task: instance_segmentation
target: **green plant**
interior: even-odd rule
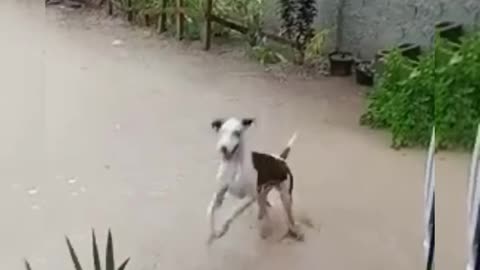
[[[433,72],[434,62],[434,57],[433,53],[423,56],[418,63],[413,62],[403,57],[399,51],[395,50],[386,57],[386,62],[385,69],[380,80],[368,96],[368,104],[367,111],[361,118],[361,123],[374,128],[388,128],[392,133],[392,147],[398,148],[406,146],[427,145],[429,141],[431,128],[433,124],[434,94],[433,82],[434,80]]]
[[[105,267],[106,270],[114,270],[116,269],[115,265],[114,254],[113,240],[112,235],[110,230],[109,230],[106,250]],[[93,252],[94,270],[101,270],[101,264],[98,247],[96,240],[95,232],[92,230],[92,242]],[[69,251],[71,257],[76,270],[82,270],[79,260],[73,247],[68,237],[66,237],[66,240]],[[124,270],[126,267],[130,259],[128,258],[119,266],[117,270]]]
[[[275,64],[281,62],[287,62],[286,58],[281,54],[273,49],[267,46],[258,45],[253,47],[252,48],[252,52],[255,59],[263,65]]]
[[[131,258],[126,259],[118,268],[115,267],[114,252],[113,240],[112,235],[109,229],[108,235],[106,251],[105,266],[105,270],[124,270]],[[93,258],[94,270],[102,270],[98,247],[97,243],[95,233],[96,232],[92,231],[92,238]],[[77,255],[69,238],[66,236],[66,240],[69,252],[70,255],[75,268],[75,270],[81,270],[83,269],[81,265]],[[25,260],[25,264],[26,270],[32,270],[31,266],[27,260]]]
[[[305,56],[305,52],[307,45],[314,36],[315,34],[313,27],[314,20],[318,12],[315,0],[280,0],[280,16],[282,20],[282,34],[288,39],[294,41],[295,47],[299,54],[299,62],[303,63]]]
[[[24,262],[26,270],[32,270],[32,269],[29,262],[26,260]]]
[[[397,50],[387,55],[385,69],[376,85],[371,91],[368,97],[366,113],[361,116],[361,123],[374,128],[385,128],[392,132],[392,147],[399,147],[420,145],[424,146],[428,145],[431,127],[435,124],[436,130],[436,140],[438,148],[472,148],[476,127],[480,119],[480,32],[467,36],[459,46],[437,37],[435,44],[435,49],[420,58],[417,64],[403,57]]]
[[[480,31],[466,37],[460,46],[451,43],[442,39],[437,39],[436,45],[437,63],[437,67],[435,71],[436,80],[435,113],[435,122],[438,133],[438,143],[440,148],[471,148],[473,145],[477,125],[480,119]]]
[[[306,60],[314,60],[316,59],[324,56],[326,51],[327,38],[330,30],[324,29],[323,30],[316,32],[312,39],[307,43],[305,53]]]

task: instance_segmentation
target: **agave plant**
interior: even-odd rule
[[[106,263],[105,270],[116,270],[115,265],[113,244],[113,240],[112,235],[109,229],[106,251]],[[94,270],[101,270],[101,263],[95,233],[96,232],[92,231],[92,240],[93,252]],[[66,237],[66,241],[68,246],[69,252],[76,270],[83,270],[80,263],[75,251],[68,237]],[[119,267],[117,270],[124,270],[129,262],[130,258],[127,258]]]
[[[127,258],[118,268],[115,268],[114,252],[113,245],[113,240],[112,235],[109,229],[106,251],[105,270],[124,270],[131,258]],[[98,247],[95,234],[95,231],[92,231],[93,260],[94,266],[94,270],[102,270]],[[75,268],[75,270],[83,270],[77,255],[69,238],[66,236],[66,240],[70,255]],[[32,270],[31,266],[27,260],[24,261],[26,270]]]

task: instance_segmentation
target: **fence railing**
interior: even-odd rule
[[[434,258],[435,236],[435,161],[434,157],[435,151],[435,129],[433,129],[427,156],[425,179],[425,192],[424,196],[425,200],[425,233],[424,244],[426,263],[426,270],[434,270]]]
[[[480,202],[480,192],[478,182],[480,178],[479,168],[480,158],[480,124],[477,129],[477,134],[473,151],[471,162],[469,179],[468,196],[467,200],[468,218],[467,238],[468,244],[468,257],[466,269],[469,270],[480,270],[480,264],[478,261],[478,257],[480,253],[480,224],[479,220]]]
[[[158,16],[157,28],[160,33],[167,31],[167,11],[175,13],[176,36],[180,40],[184,38],[186,20],[185,16],[186,12],[184,2],[184,0],[161,0],[160,7],[156,9]],[[204,35],[204,49],[209,50],[211,46],[212,34],[212,24],[215,23],[219,24],[226,28],[236,31],[242,34],[246,34],[250,31],[248,27],[233,21],[228,18],[223,18],[213,12],[214,8],[214,0],[198,0],[204,2]],[[132,9],[134,0],[126,0],[126,6],[122,8],[119,0],[107,0],[107,11],[109,15],[113,15],[115,9],[121,10],[126,13],[129,21],[133,21],[134,13]],[[261,35],[266,38],[282,44],[285,44],[294,47],[296,43],[277,34],[261,31]]]

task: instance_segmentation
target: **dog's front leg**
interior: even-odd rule
[[[256,199],[251,197],[249,197],[244,203],[240,205],[235,209],[231,215],[225,222],[220,231],[216,237],[216,238],[220,238],[224,236],[235,219],[237,218],[254,203]]]
[[[223,203],[228,187],[227,185],[221,185],[220,187],[214,195],[208,207],[207,214],[209,222],[210,230],[210,235],[208,240],[208,244],[209,244],[213,241],[216,236],[215,227],[215,215],[216,211]]]

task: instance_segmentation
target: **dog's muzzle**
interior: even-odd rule
[[[223,146],[220,148],[220,152],[222,153],[224,160],[229,160],[233,157],[236,152],[238,148],[238,145],[237,145],[231,150],[233,151],[228,151],[227,147]]]

